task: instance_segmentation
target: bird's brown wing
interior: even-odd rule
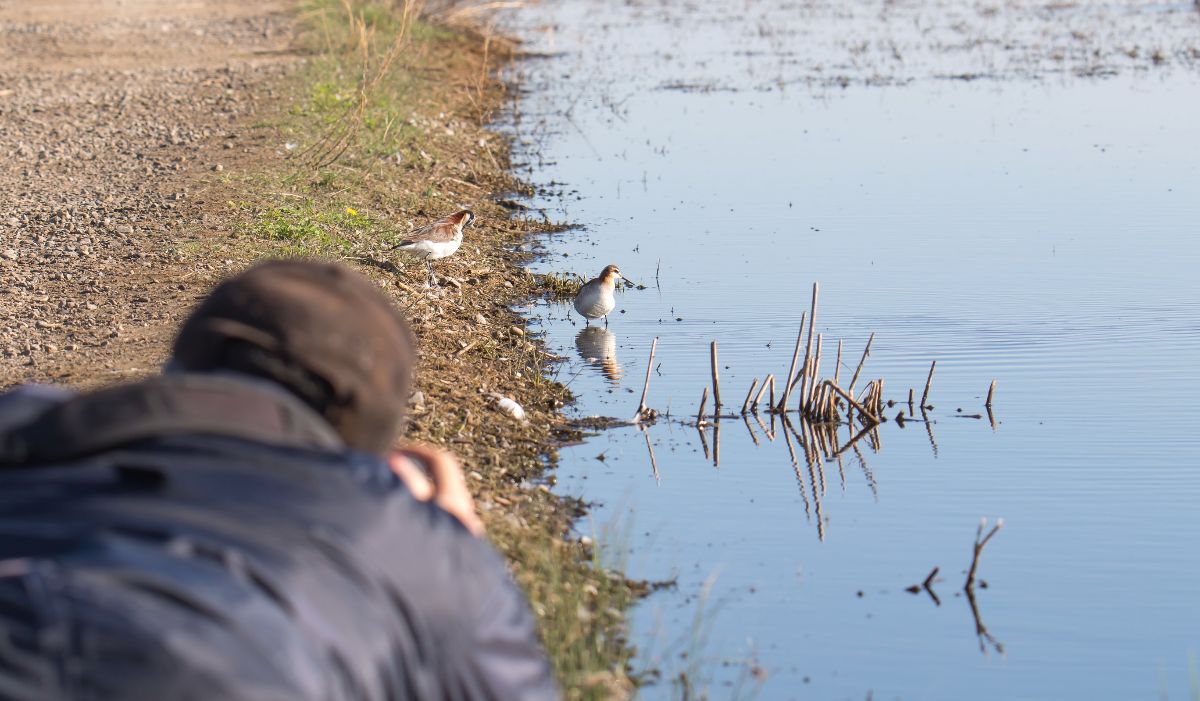
[[[411,231],[398,245],[415,243],[421,241],[428,241],[437,243],[448,242],[454,239],[458,232],[457,226],[446,219],[444,219]]]

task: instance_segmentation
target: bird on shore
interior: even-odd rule
[[[589,321],[585,324],[590,324],[590,320],[604,317],[607,326],[607,316],[615,306],[615,298],[614,294],[616,282],[621,276],[618,266],[609,264],[605,267],[599,276],[585,283],[574,298],[574,308]]]
[[[394,250],[404,251],[426,260],[428,276],[425,287],[430,287],[435,278],[432,267],[432,261],[448,257],[454,254],[462,244],[464,228],[474,220],[474,214],[469,210],[464,209],[412,231],[394,246]]]

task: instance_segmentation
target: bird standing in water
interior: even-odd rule
[[[461,246],[463,239],[463,229],[475,219],[474,214],[469,210],[462,210],[412,231],[404,239],[394,246],[394,250],[406,251],[424,259],[427,265],[428,275],[426,287],[430,287],[434,279],[432,261],[452,256]]]
[[[616,282],[621,276],[618,267],[610,264],[605,267],[599,276],[585,283],[574,298],[574,308],[587,319],[585,323],[590,324],[590,320],[604,317],[607,326],[607,316],[615,306],[615,298],[614,294]]]

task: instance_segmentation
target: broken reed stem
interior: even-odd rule
[[[827,380],[824,384],[844,399],[850,406],[875,424],[881,423],[878,417],[857,401],[852,396],[835,384]]]
[[[706,386],[703,391],[697,415],[697,425],[699,426],[704,424],[704,413],[709,394],[709,388]]]
[[[884,389],[884,379],[880,377],[877,381],[876,414],[881,416],[883,415],[884,401],[883,397]]]
[[[994,378],[990,383],[985,403],[985,407],[990,408],[992,405],[993,396],[996,388],[997,381]]]
[[[909,412],[910,416],[914,415],[914,390],[910,387],[908,391],[908,404]]]
[[[775,410],[775,396],[776,398],[775,388],[776,384],[774,375],[768,375],[769,385],[770,388],[769,393],[769,404],[772,414]]]
[[[811,409],[812,413],[818,418],[822,420],[827,419],[827,405],[826,401],[829,391],[825,386],[818,386],[814,393],[814,398]]]
[[[977,531],[973,548],[973,555],[971,563],[964,586],[964,591],[972,591],[974,586],[976,573],[980,557],[985,546],[991,539],[1003,526],[1004,522],[1003,518],[997,518],[996,522],[992,529],[984,536],[984,530],[987,526],[987,518],[981,518]]]
[[[838,383],[840,379],[840,373],[843,345],[842,339],[838,340],[835,367],[835,371],[833,377],[833,382]]]
[[[864,365],[865,361],[869,356],[869,353],[873,340],[875,334],[872,332],[864,349],[862,356],[848,387],[848,392],[852,394],[856,382]]]
[[[740,412],[743,416],[747,413],[752,396],[753,396],[758,383],[758,378],[754,378],[752,383],[746,396]]]
[[[711,368],[713,384],[714,406],[714,417],[719,413],[722,405],[720,393],[718,362],[718,352],[717,343],[714,339],[710,345]]]
[[[931,364],[921,401],[922,408],[927,407],[927,401],[936,364],[936,359]]]
[[[809,374],[808,369],[811,362],[810,358],[806,355],[804,362],[797,378],[797,382],[799,385],[799,392],[798,407],[799,413],[804,414],[805,406],[804,398],[808,391],[808,382]],[[787,401],[785,396],[784,403]]]
[[[789,395],[795,374],[802,340],[804,333],[804,327],[805,315],[803,312],[792,359],[788,374],[785,379],[785,389],[784,387],[782,406],[776,407],[772,396],[771,405],[773,410],[781,410],[785,409],[788,396]]]
[[[767,389],[767,385],[774,382],[774,378],[773,374],[768,374],[764,379],[762,384],[758,392],[755,396],[752,405],[753,411],[757,412],[759,404],[763,396]]]
[[[658,339],[656,336],[652,342],[644,383],[643,389],[637,412],[635,416],[635,422],[640,421],[647,409],[646,402],[653,364]]]
[[[929,589],[934,580],[940,571],[939,567],[935,566],[928,575],[923,582],[922,585],[924,588]]]
[[[819,286],[817,282],[814,282],[811,303],[811,308],[808,320],[809,324],[808,328],[803,368],[810,368],[810,361],[812,357],[816,311],[818,299]],[[808,399],[806,392],[811,391],[812,387],[804,387],[801,392],[800,405],[802,413]]]
[[[817,382],[822,359],[823,341],[823,334],[817,334],[816,349],[812,365],[809,369],[808,388],[808,395],[806,399],[806,409],[809,411],[815,411],[815,407],[816,393],[818,389]]]

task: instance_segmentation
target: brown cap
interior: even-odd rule
[[[387,297],[362,276],[343,266],[302,260],[279,260],[260,264],[219,285],[186,319],[173,346],[173,364],[185,371],[233,370],[264,376],[285,386],[322,413],[350,447],[377,454],[385,454],[395,439],[406,406],[414,356],[414,343],[406,322]]]

